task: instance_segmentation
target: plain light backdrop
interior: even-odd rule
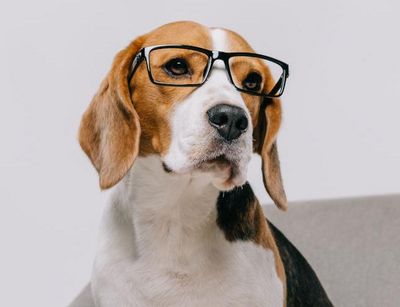
[[[400,82],[399,1],[354,1],[348,0],[326,1],[313,0],[299,1],[212,1],[208,0],[176,1],[123,1],[23,0],[0,2],[0,206],[0,273],[0,306],[64,306],[70,301],[89,278],[99,220],[108,194],[99,192],[97,174],[79,147],[76,137],[80,118],[109,68],[115,53],[137,36],[167,22],[178,20],[194,20],[209,26],[227,27],[242,34],[258,52],[267,54],[289,63],[291,72],[283,99],[284,120],[279,139],[279,146],[284,180],[289,200],[327,198],[400,192],[400,147],[399,142]],[[259,159],[254,159],[248,176],[263,203],[271,202],[262,187]]]

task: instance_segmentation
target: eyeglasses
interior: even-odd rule
[[[141,62],[145,60],[149,77],[154,84],[165,86],[196,87],[200,86],[205,83],[216,60],[221,60],[224,64],[230,81],[235,87],[239,91],[259,96],[270,97],[277,97],[281,96],[284,90],[286,81],[289,75],[289,68],[288,64],[268,56],[253,53],[212,51],[198,47],[185,45],[160,45],[142,48],[134,58],[128,80],[130,81]]]

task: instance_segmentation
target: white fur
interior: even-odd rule
[[[228,81],[223,67],[215,67],[208,81],[185,100],[177,104],[172,117],[172,141],[169,152],[163,157],[153,156],[137,159],[126,177],[117,185],[103,218],[97,255],[95,261],[91,283],[93,295],[97,306],[274,306],[283,306],[283,286],[276,273],[273,253],[250,241],[228,242],[216,223],[216,203],[223,174],[213,171],[198,171],[193,168],[204,156],[210,157],[214,154],[208,145],[215,136],[215,131],[208,123],[205,112],[212,106],[223,102],[246,108],[240,95]],[[250,158],[252,126],[235,143],[218,149],[225,155],[237,160],[239,172],[234,185],[243,183],[246,179],[247,163]],[[222,30],[212,30],[212,36],[219,51],[223,48],[225,36]],[[166,173],[161,165],[164,161],[175,173]]]
[[[214,181],[215,186],[221,189],[227,190],[245,183],[247,176],[247,167],[251,157],[252,147],[252,136],[253,128],[250,119],[248,130],[231,144],[221,144],[215,145],[218,138],[218,134],[214,128],[210,126],[206,111],[218,104],[228,104],[242,108],[246,113],[249,120],[250,115],[240,94],[229,81],[223,62],[218,59],[214,64],[207,82],[190,95],[182,102],[178,103],[171,119],[172,129],[172,139],[168,153],[163,158],[163,160],[169,168],[178,173],[185,173],[195,168],[197,164],[207,159],[211,159],[223,154],[236,164],[237,175],[233,180],[232,184],[228,185],[224,185],[226,174],[223,174]],[[224,31],[220,29],[213,29],[211,32],[214,44],[214,50],[226,51],[227,47],[226,36]]]

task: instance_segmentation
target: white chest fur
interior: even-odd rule
[[[161,161],[157,157],[138,158],[130,173],[114,192],[114,196],[105,213],[100,234],[99,246],[92,277],[92,290],[97,306],[283,306],[283,286],[276,273],[273,252],[249,241],[228,242],[216,223],[216,203],[218,192],[202,174],[175,177],[162,171]]]

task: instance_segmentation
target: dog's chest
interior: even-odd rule
[[[217,202],[219,191],[199,180],[190,180],[186,182],[175,182],[172,187],[159,186],[156,178],[142,186],[157,185],[149,191],[138,185],[131,199],[127,193],[118,193],[106,212],[100,237],[99,251],[96,258],[92,279],[92,287],[99,306],[274,306],[283,306],[284,296],[284,287],[277,273],[274,255],[271,250],[255,243],[250,239],[227,241],[226,235],[217,222]],[[159,193],[163,189],[167,189],[168,193]],[[128,195],[126,199],[121,199],[121,195]],[[137,178],[148,178],[143,175]]]
[[[132,301],[138,302],[138,306],[283,306],[283,284],[276,274],[274,257],[272,252],[264,249],[251,242],[240,242],[232,243],[226,242],[220,247],[225,249],[214,250],[210,253],[207,260],[198,258],[204,256],[203,252],[187,261],[199,264],[195,267],[190,264],[179,265],[169,268],[149,262],[145,259],[139,260],[134,266],[134,283],[137,287],[137,291],[134,291]]]

